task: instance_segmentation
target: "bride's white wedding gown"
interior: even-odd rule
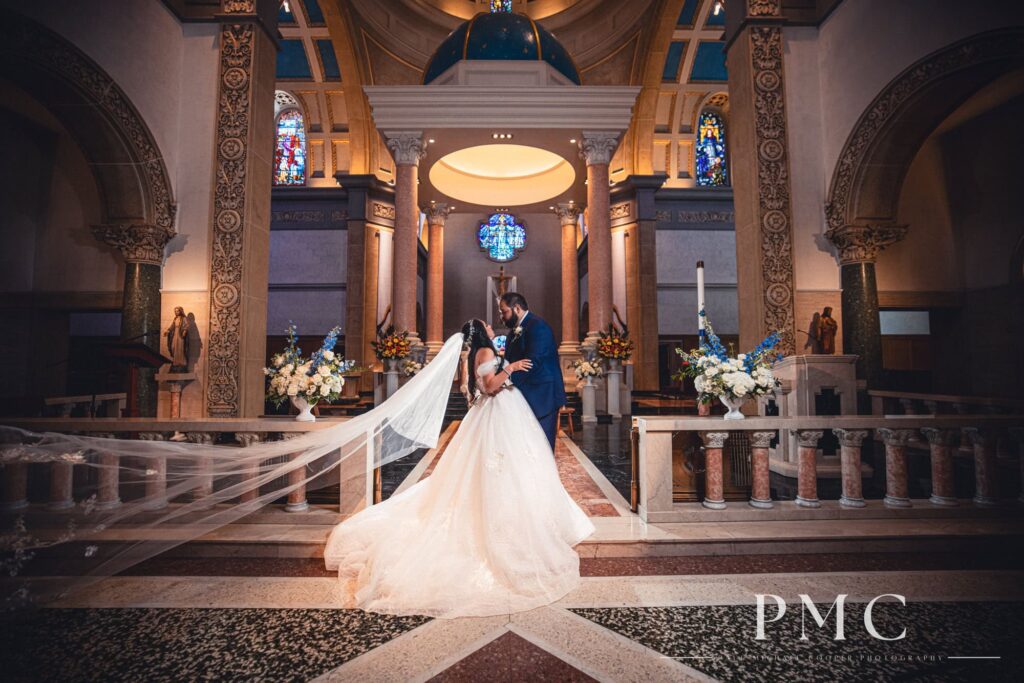
[[[400,615],[416,614],[447,618],[498,615],[531,609],[560,599],[579,584],[579,557],[572,547],[592,534],[595,527],[562,486],[547,438],[521,393],[507,388],[492,396],[482,396],[471,408],[430,476],[379,504],[368,507],[334,528],[325,551],[326,568],[338,570],[349,607]],[[494,373],[498,360],[480,364],[478,377]]]

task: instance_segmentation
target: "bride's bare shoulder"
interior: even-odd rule
[[[493,350],[486,347],[482,347],[477,352],[475,358],[475,366],[479,367],[482,364],[490,361],[495,358],[495,354]]]

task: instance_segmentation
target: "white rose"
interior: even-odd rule
[[[324,352],[323,357],[329,362],[334,360],[335,356],[335,352],[330,350]]]
[[[327,384],[323,384],[320,388],[320,395],[326,397],[331,393],[331,387]]]
[[[327,365],[321,365],[318,370],[320,375],[325,377],[331,375],[331,368]]]

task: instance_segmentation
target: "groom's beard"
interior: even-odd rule
[[[518,316],[513,313],[510,317],[506,323],[507,329],[512,330],[516,328],[518,324]]]

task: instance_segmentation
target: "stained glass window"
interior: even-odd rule
[[[490,259],[499,262],[506,262],[512,260],[517,256],[517,252],[525,248],[526,240],[526,229],[513,215],[505,213],[496,213],[489,218],[488,222],[481,224],[478,233],[479,246],[482,250],[486,251]]]
[[[502,12],[509,13],[512,11],[512,0],[490,0],[490,13],[497,13]]]
[[[281,113],[278,119],[274,163],[274,172],[273,181],[274,185],[305,185],[306,147],[306,138],[301,111],[290,109]]]
[[[721,115],[710,111],[701,112],[699,120],[696,148],[696,177],[698,186],[715,187],[728,185],[728,181],[724,124]]]

